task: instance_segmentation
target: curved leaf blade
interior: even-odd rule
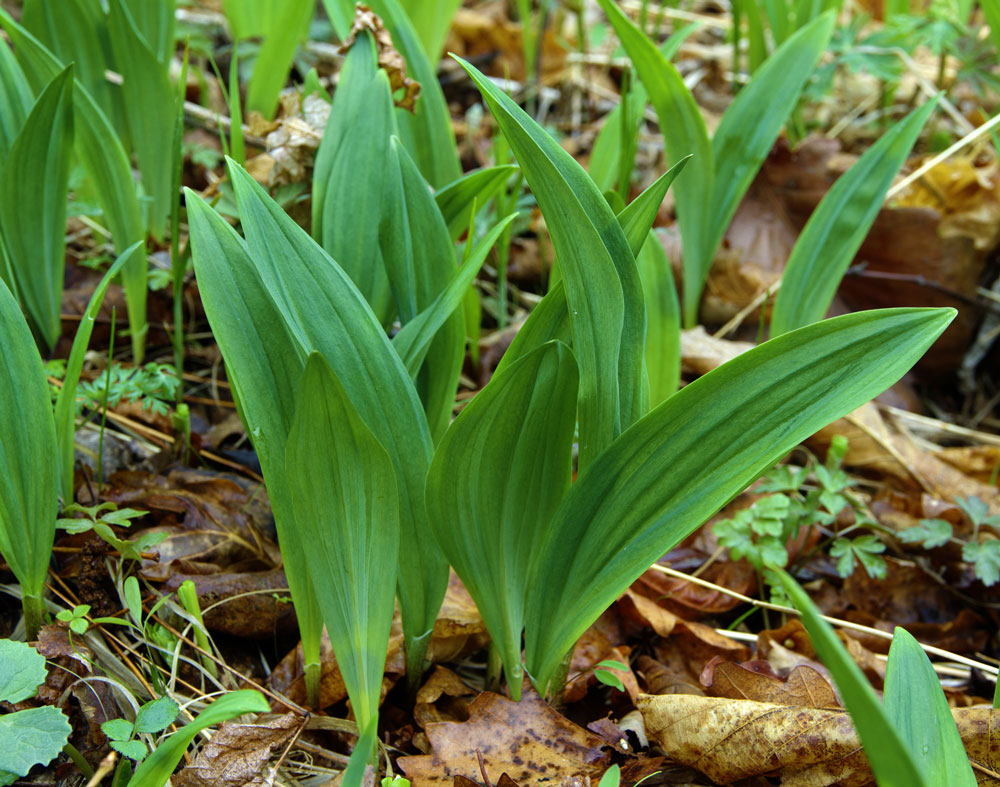
[[[526,614],[526,664],[536,683],[544,690],[561,659],[582,632],[643,571],[805,437],[872,398],[900,378],[954,318],[953,309],[902,309],[864,312],[839,317],[780,336],[723,365],[677,392],[613,443],[574,483],[550,526]]]

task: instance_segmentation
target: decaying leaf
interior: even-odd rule
[[[479,754],[487,775],[495,785],[504,773],[523,787],[534,785],[550,785],[568,777],[590,778],[594,783],[608,766],[609,754],[602,749],[606,744],[602,739],[567,720],[546,704],[532,691],[526,688],[521,702],[513,702],[497,694],[484,692],[469,707],[470,719],[465,722],[441,722],[428,725],[426,731],[433,748],[433,754],[400,758],[399,765],[415,787],[453,784],[455,776],[461,775],[480,781]]]
[[[274,774],[268,772],[266,765],[272,754],[288,742],[303,721],[294,714],[288,713],[262,723],[254,724],[225,723],[206,745],[202,748],[193,762],[171,778],[172,783],[179,787],[269,787],[273,784]]]
[[[846,711],[721,698],[674,695],[660,696],[642,695],[637,703],[646,723],[647,732],[673,761],[696,768],[718,783],[725,784],[756,776],[780,775],[783,787],[821,787],[871,784],[872,780],[867,761]],[[972,761],[992,770],[996,769],[1000,755],[995,743],[1000,727],[1000,711],[988,708],[965,708],[952,711]],[[979,784],[997,784],[991,778]]]
[[[744,699],[756,701],[821,708],[839,707],[840,703],[832,687],[822,674],[809,666],[801,665],[795,668],[784,678],[775,673],[770,664],[761,660],[739,663],[712,659],[702,673],[702,681],[711,696],[733,699]]]
[[[393,46],[391,36],[381,20],[369,7],[359,3],[356,7],[352,26],[340,50],[346,52],[362,30],[370,32],[375,42],[379,66],[385,70],[389,78],[390,85],[394,93],[401,88],[405,91],[403,97],[395,101],[396,106],[415,112],[415,103],[421,88],[420,84],[406,75],[406,64],[404,58]]]

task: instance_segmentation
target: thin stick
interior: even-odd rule
[[[801,613],[796,609],[755,599],[730,589],[658,564],[653,564],[650,568],[666,575],[687,581],[723,594],[760,608],[767,609],[797,616]],[[998,668],[933,646],[920,643],[925,652],[980,670],[996,678],[1000,672]],[[821,615],[822,619],[835,626],[867,634],[888,640],[893,638],[892,634],[871,627],[827,616]]]

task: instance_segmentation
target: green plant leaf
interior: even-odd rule
[[[494,374],[498,374],[512,363],[548,341],[559,341],[569,346],[572,346],[572,333],[564,283],[561,281],[554,285],[550,290],[533,309],[498,364]]]
[[[782,569],[773,569],[781,586],[802,615],[802,619],[815,649],[831,673],[853,721],[878,784],[882,787],[927,787],[938,783],[925,780],[912,752],[908,749],[904,738],[893,724],[867,679],[849,655],[828,623],[821,618],[819,611],[804,590]]]
[[[138,762],[144,758],[148,752],[146,744],[139,740],[132,740],[118,741],[112,740],[110,743],[111,747],[123,756]]]
[[[12,703],[18,703],[35,695],[39,685],[45,681],[47,674],[44,657],[28,644],[7,639],[0,639],[0,700]]]
[[[493,246],[503,231],[517,216],[511,215],[499,222],[474,248],[463,265],[455,274],[447,286],[433,302],[399,330],[392,338],[392,343],[412,378],[416,377],[431,341],[438,329],[460,304]]]
[[[973,563],[975,567],[975,575],[987,586],[991,586],[1000,581],[1000,541],[992,540],[977,542],[973,541],[964,544],[962,552],[962,559],[967,562]]]
[[[650,231],[636,259],[644,293],[647,317],[645,348],[645,361],[649,383],[651,407],[656,407],[676,391],[680,383],[681,361],[681,344],[680,339],[681,317],[680,306],[669,260],[655,232]]]
[[[271,708],[263,695],[254,690],[239,690],[228,693],[216,700],[204,710],[192,721],[183,727],[178,732],[162,741],[158,746],[137,768],[129,783],[129,787],[163,787],[180,760],[189,745],[201,730],[247,713],[267,713]]]
[[[517,169],[515,165],[501,165],[474,170],[441,188],[435,193],[434,198],[447,225],[451,238],[457,241],[468,228],[471,213],[474,205],[480,210],[500,191]]]
[[[0,365],[0,415],[5,425],[0,432],[0,466],[6,469],[0,476],[0,552],[23,589],[24,595],[41,601],[54,539],[57,508],[57,454],[55,430],[47,382],[39,353],[19,307],[7,287],[0,282],[0,334],[3,338],[4,363]],[[29,636],[35,636],[34,626],[40,621],[29,621]]]
[[[447,563],[430,533],[423,501],[423,488],[433,443],[420,401],[403,365],[361,294],[343,271],[265,192],[242,168],[230,161],[229,167],[253,262],[264,286],[269,290],[290,330],[307,351],[320,351],[344,386],[362,418],[393,460],[399,495],[401,531],[399,597],[409,657],[418,653],[416,638],[430,633],[447,585]]]
[[[10,148],[21,129],[31,109],[34,98],[24,73],[9,47],[5,45],[0,47],[0,161],[4,160]]]
[[[424,53],[431,64],[437,64],[440,59],[450,25],[456,11],[462,5],[461,0],[401,0],[400,4],[413,24],[414,31],[421,44]]]
[[[145,233],[127,154],[110,122],[80,81],[76,80],[73,91],[75,146],[78,158],[95,187],[104,217],[112,234],[116,249],[124,250],[137,241],[145,241]],[[63,64],[31,34],[13,20],[7,12],[0,9],[0,23],[14,44],[17,56],[33,86],[38,86],[55,77],[63,68]],[[127,303],[134,359],[137,364],[142,362],[144,353],[146,326],[147,265],[144,254],[131,257],[122,274]]]
[[[917,766],[928,784],[958,787],[974,787],[977,782],[940,682],[927,655],[913,636],[900,627],[896,626],[887,663],[883,704],[889,719],[907,746]]]
[[[638,255],[648,236],[667,191],[678,175],[689,161],[690,155],[680,160],[659,177],[626,207],[618,213],[617,217],[634,256]]]
[[[519,359],[495,376],[462,412],[440,442],[427,477],[427,507],[439,544],[472,596],[501,655],[511,696],[518,700],[522,678],[521,637],[525,600],[534,590],[529,583],[530,565],[549,522],[570,483],[578,376],[572,353],[563,343],[549,342]]]
[[[905,543],[916,543],[923,542],[924,549],[930,549],[942,546],[948,543],[952,537],[953,531],[952,525],[945,520],[934,518],[936,519],[921,519],[918,524],[899,531],[898,538]]]
[[[164,730],[177,719],[179,709],[176,702],[169,697],[163,696],[149,702],[140,707],[134,723],[134,729],[136,733],[156,733]]]
[[[666,146],[667,165],[673,166],[686,156],[692,155],[692,160],[676,180],[675,187],[677,218],[682,233],[684,282],[684,321],[689,328],[696,322],[702,282],[710,261],[704,261],[702,249],[708,245],[708,238],[712,231],[708,221],[711,214],[715,164],[712,146],[702,114],[678,71],[647,37],[637,28],[611,0],[598,0],[633,63],[659,119]]]
[[[394,311],[379,241],[379,231],[385,209],[385,185],[382,178],[360,177],[358,173],[381,172],[390,156],[389,139],[396,131],[388,78],[376,65],[374,44],[368,32],[359,35],[347,54],[326,129],[317,153],[313,179],[312,235],[349,275],[375,312],[383,326],[389,326]]]
[[[0,739],[17,745],[7,745],[0,749],[0,785],[11,785],[17,777],[24,776],[37,764],[46,764],[58,756],[67,741],[72,729],[66,717],[58,708],[51,706],[42,706],[0,716]]]
[[[562,658],[582,633],[636,577],[807,436],[880,393],[905,373],[954,317],[954,309],[901,309],[854,313],[791,332],[752,349],[683,388],[620,437],[576,480],[552,521],[539,560],[526,613],[525,638],[526,664],[537,686],[544,690]]]
[[[161,62],[158,53],[142,35],[125,0],[109,0],[108,19],[110,38],[116,61],[122,65],[123,89],[126,119],[134,145],[144,190],[150,199],[147,226],[154,239],[162,241],[166,235],[168,217],[170,212],[173,158],[164,153],[172,148],[176,118],[174,91],[168,75],[169,61]],[[143,5],[150,7],[167,6],[172,10],[174,3],[147,0]]]
[[[937,102],[936,98],[925,103],[882,135],[831,188],[809,218],[788,259],[775,303],[771,323],[771,335],[775,336],[821,319],[826,313],[843,276],[880,210],[886,193]]]
[[[86,308],[80,319],[68,359],[62,387],[54,405],[54,415],[60,464],[60,490],[65,503],[73,500],[74,418],[76,392],[90,338],[106,291],[111,281],[134,254],[140,250],[142,243],[137,242],[121,253],[104,274],[91,296]]]
[[[61,331],[60,317],[65,265],[66,206],[73,131],[73,67],[69,66],[54,77],[41,93],[3,162],[0,198],[0,225],[19,299],[24,305],[33,327],[48,349],[53,348]]]
[[[359,416],[342,384],[320,354],[312,353],[307,362],[299,388],[298,403],[286,448],[286,472],[301,538],[308,544],[307,560],[326,626],[359,726],[364,727],[377,716],[394,603],[399,543],[399,508],[392,460]]]
[[[135,730],[133,723],[123,718],[107,721],[100,725],[103,733],[108,737],[114,741],[123,742],[130,740]]]
[[[579,419],[579,465],[582,469],[622,431],[648,410],[648,393],[643,382],[643,344],[645,320],[642,290],[633,256],[622,228],[596,185],[569,154],[508,97],[471,65],[458,58],[481,92],[510,145],[545,217],[563,274],[573,334],[573,349],[580,368]]]

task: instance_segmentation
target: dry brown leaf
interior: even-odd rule
[[[252,724],[224,723],[208,743],[202,748],[193,762],[171,777],[172,783],[179,787],[266,787],[273,783],[273,775],[268,779],[266,766],[271,754],[287,744],[301,723],[301,719],[294,714],[288,713],[262,723]]]
[[[768,662],[759,660],[741,663],[712,660],[706,667],[702,675],[702,682],[711,696],[733,699],[744,699],[763,702],[823,708],[838,707],[839,702],[833,688],[820,672],[808,666],[802,665],[796,667],[784,678],[775,673]]]
[[[445,721],[465,721],[468,717],[469,697],[474,696],[476,692],[465,684],[457,674],[438,664],[425,683],[418,689],[414,711],[414,719],[421,728],[425,727],[430,723]]]
[[[660,745],[668,757],[680,763],[696,768],[718,783],[725,784],[755,776],[780,774],[782,786],[813,787],[863,785],[871,782],[870,770],[847,712],[843,710],[814,708],[740,700],[679,695],[657,696],[643,695],[637,704],[645,719],[647,734]],[[988,708],[954,709],[953,714],[970,759],[993,771],[1000,760],[1000,751],[995,742],[1000,731],[1000,711]],[[993,779],[979,784],[997,784]]]
[[[469,707],[470,717],[466,722],[441,722],[428,725],[426,733],[433,747],[433,754],[400,758],[398,764],[415,787],[452,784],[455,776],[462,775],[478,781],[480,777],[479,755],[481,754],[486,774],[495,785],[503,773],[524,787],[532,785],[550,785],[565,777],[599,778],[608,765],[609,755],[602,749],[605,745],[602,739],[567,720],[546,704],[527,686],[521,701],[513,702],[499,695],[488,692],[481,694]]]
[[[358,3],[355,8],[355,16],[349,34],[344,40],[341,51],[346,53],[361,31],[369,31],[375,43],[379,66],[385,70],[389,78],[391,88],[394,93],[400,89],[404,89],[404,96],[398,100],[394,100],[396,105],[414,113],[416,100],[419,95],[421,87],[419,83],[406,76],[406,61],[393,45],[391,36],[380,18],[368,6]]]
[[[681,331],[681,352],[683,368],[698,375],[705,374],[711,370],[753,348],[755,344],[748,342],[738,342],[714,337],[707,333],[704,327],[699,325],[694,328]]]

